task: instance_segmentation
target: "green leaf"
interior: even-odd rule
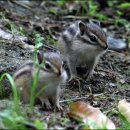
[[[37,129],[42,130],[40,129],[45,130],[46,128],[46,124],[41,122],[39,119],[36,119],[34,123],[35,123]]]
[[[42,46],[44,38],[40,35],[42,34],[36,33],[35,36],[35,48],[37,48],[37,49]]]
[[[119,114],[120,121],[122,125],[122,129],[130,129],[130,124],[124,116],[120,113]]]
[[[130,2],[125,2],[127,3],[123,3],[117,6],[117,7],[121,9],[125,8],[129,8],[130,6]]]
[[[8,78],[11,85],[14,97],[14,102],[15,110],[18,112],[20,112],[19,99],[19,98],[16,87],[15,83],[13,79],[10,74],[6,73],[2,74],[2,76],[0,78],[0,90],[2,95],[2,87],[1,82],[5,76],[6,77]]]
[[[24,124],[27,122],[26,118],[21,115],[18,114],[18,113],[11,109],[8,110],[8,109],[5,110],[0,112],[0,128],[2,129],[6,128],[4,129],[21,129],[26,130],[26,128]]]

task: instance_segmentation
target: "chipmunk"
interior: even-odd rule
[[[107,37],[106,33],[102,30],[100,26],[100,22],[95,20],[92,20],[87,23],[87,24],[81,21],[77,21],[73,24],[68,27],[69,28],[65,30],[60,37],[58,43],[58,48],[63,56],[63,61],[64,59],[67,63],[70,70],[71,78],[69,79],[72,79],[77,76],[77,72],[76,67],[83,66],[81,65],[86,65],[87,69],[87,71],[85,75],[82,77],[85,78],[85,79],[90,77],[96,64],[98,60],[100,55],[101,55],[106,51],[108,47],[107,42]]]
[[[34,80],[34,77],[38,70],[41,63],[44,61],[44,63],[41,69],[40,70],[38,77],[38,81],[34,96],[36,96],[38,92],[42,89],[43,91],[35,98],[40,100],[43,106],[45,105],[47,109],[52,109],[51,103],[49,101],[50,98],[55,106],[60,110],[63,108],[59,105],[59,94],[60,84],[64,83],[67,78],[67,74],[63,67],[63,62],[59,53],[55,52],[44,52],[43,57],[41,53],[37,53],[38,61],[40,63],[36,63],[36,64],[32,61],[30,61],[22,65],[18,71],[14,74],[14,80],[16,84],[18,91],[19,92],[20,92],[23,103],[29,103],[32,84]]]

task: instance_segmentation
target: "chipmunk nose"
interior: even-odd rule
[[[58,75],[60,76],[61,75],[61,71],[59,71]]]
[[[61,67],[58,72],[58,76],[61,76],[62,72],[62,69],[64,68]]]

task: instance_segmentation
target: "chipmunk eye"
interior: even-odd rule
[[[62,62],[62,67],[65,68],[66,67],[66,63],[64,62]]]
[[[45,65],[45,69],[51,69],[51,67],[49,63],[45,63],[44,67]]]
[[[64,62],[62,60],[62,66],[64,66]]]
[[[97,37],[94,35],[90,35],[89,37],[92,42],[97,42]]]

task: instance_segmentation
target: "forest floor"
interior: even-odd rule
[[[40,105],[35,106],[34,114],[30,116],[29,120],[32,121],[38,119],[46,124],[47,124],[47,128],[53,128],[57,129],[62,128],[66,129],[73,128],[73,129],[78,128],[79,124],[73,120],[68,117],[67,113],[69,109],[68,105],[70,101],[83,101],[88,103],[95,107],[97,107],[115,123],[116,127],[122,128],[122,124],[119,116],[118,107],[117,109],[118,103],[121,99],[125,99],[130,102],[130,55],[128,47],[126,50],[120,52],[108,51],[101,57],[96,66],[94,75],[89,81],[85,82],[81,82],[81,84],[73,83],[65,85],[64,92],[60,96],[60,103],[64,109],[63,113],[51,111],[43,110]],[[65,28],[69,25],[75,21],[81,19],[79,20],[87,21],[92,18],[99,19],[91,16],[82,16],[80,10],[82,5],[75,3],[77,2],[66,4],[66,7],[64,7],[57,5],[57,2],[47,1],[30,2],[29,5],[27,3],[23,3],[19,6],[18,0],[16,3],[11,1],[9,2],[4,2],[4,0],[0,2],[0,29],[17,37],[23,36],[24,42],[31,46],[34,46],[34,32],[40,33],[43,38],[45,43],[50,44],[55,46],[60,35]],[[33,59],[33,52],[29,49],[25,48],[16,40],[10,40],[0,37],[0,72],[1,76],[5,71],[12,75],[18,68],[21,64],[28,60]],[[114,20],[109,20],[101,20],[101,26],[106,30],[108,35],[127,40],[128,43],[128,37],[130,34],[130,30],[127,30],[125,26],[121,24],[116,25]],[[5,106],[6,108],[9,104],[8,102],[12,96],[12,92],[9,84],[6,79],[3,84],[4,84],[4,93],[0,104],[7,104]],[[103,15],[109,15],[111,16],[114,11],[112,8],[106,8]],[[26,112],[26,106],[22,105],[23,108]],[[109,14],[107,10],[113,11],[113,12]],[[3,111],[3,105],[0,107]],[[85,12],[87,15],[87,10]]]

